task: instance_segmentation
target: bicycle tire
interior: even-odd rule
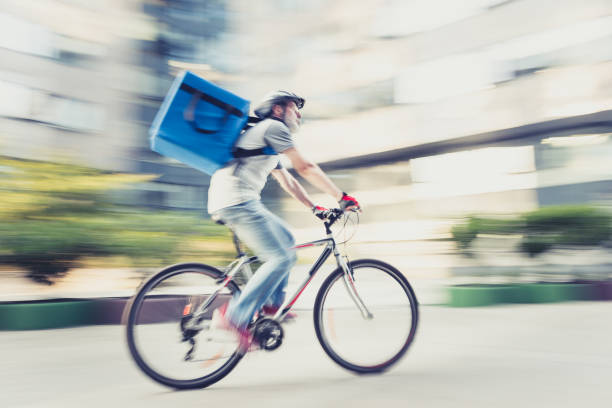
[[[417,300],[413,290],[407,279],[394,267],[381,261],[370,259],[363,259],[350,262],[349,266],[357,280],[361,274],[360,269],[369,268],[383,273],[391,278],[390,283],[396,282],[401,291],[395,290],[397,297],[406,297],[410,310],[410,327],[405,337],[402,335],[397,351],[383,361],[372,364],[357,363],[346,358],[330,339],[334,333],[329,333],[333,330],[325,325],[324,313],[330,292],[335,285],[343,281],[343,270],[338,268],[330,274],[320,287],[316,299],[314,309],[314,324],[317,337],[323,349],[331,359],[342,367],[353,372],[360,374],[379,373],[385,371],[396,363],[404,356],[414,339],[417,330],[419,313]],[[355,315],[354,310],[358,310],[357,306],[352,302],[353,315]],[[370,332],[368,336],[377,336],[378,332]],[[370,352],[374,346],[369,350],[363,350],[364,354]],[[404,310],[400,309],[403,318]],[[364,299],[367,307],[368,299]],[[333,308],[329,307],[330,315]],[[343,287],[346,294],[349,292]]]
[[[197,263],[186,263],[170,266],[157,273],[144,282],[126,306],[125,318],[127,342],[130,353],[137,365],[148,377],[161,384],[178,389],[187,389],[204,388],[219,381],[232,371],[243,356],[235,350],[226,362],[216,370],[200,377],[189,379],[181,379],[173,378],[156,370],[144,357],[135,336],[135,329],[142,306],[147,294],[154,290],[159,284],[170,278],[188,273],[199,274],[213,279],[216,284],[223,275],[221,271],[211,266]],[[240,290],[234,282],[230,282],[227,286],[228,291],[233,295]]]

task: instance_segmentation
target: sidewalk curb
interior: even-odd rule
[[[12,302],[0,303],[0,330],[26,330],[49,329],[78,326],[91,324],[95,315],[95,301],[87,299],[50,299],[50,300],[27,302]]]
[[[0,302],[0,330],[31,330],[52,329],[90,325],[121,324],[123,311],[130,298],[107,298],[79,299],[65,298],[30,301]]]
[[[612,281],[580,281],[559,283],[550,282],[505,284],[493,284],[455,285],[447,287],[449,298],[449,306],[456,307],[474,307],[498,304],[535,303],[546,303],[583,300],[590,301],[601,301],[612,300]]]
[[[0,331],[37,330],[96,325],[117,325],[122,323],[124,311],[131,297],[119,296],[115,297],[83,298],[62,298],[38,300],[0,302]],[[482,284],[472,285],[448,285],[443,289],[449,294],[448,307],[474,307],[501,304],[532,303],[544,303],[585,300],[594,301],[612,300],[612,279],[603,281],[585,281],[562,283],[530,283],[487,285]],[[156,299],[156,303],[150,303],[146,315],[147,322],[156,322],[180,315],[186,302],[183,296],[174,295]],[[162,308],[155,307],[164,304]],[[162,314],[162,309],[166,314]]]
[[[63,298],[29,301],[0,302],[0,331],[36,330],[98,325],[116,325],[124,323],[124,311],[131,297],[103,297],[86,299]],[[149,300],[141,310],[139,315],[142,323],[157,323],[172,320],[182,315],[184,308],[188,301],[185,295],[166,295]],[[214,305],[227,301],[224,294],[212,304]]]

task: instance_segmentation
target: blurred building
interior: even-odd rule
[[[358,195],[370,209],[371,222],[404,217],[454,216],[478,212],[515,212],[545,204],[568,202],[611,203],[612,162],[607,159],[612,151],[612,3],[607,0],[414,0],[370,0],[362,2],[311,0],[235,0],[47,1],[35,3],[5,0],[0,7],[0,88],[7,97],[0,105],[1,150],[6,155],[82,162],[105,168],[160,173],[159,181],[146,185],[128,200],[152,206],[176,208],[203,208],[209,178],[149,151],[146,131],[175,73],[186,68],[253,101],[272,88],[291,89],[307,97],[303,128],[296,140],[305,153],[328,169],[342,187]],[[306,225],[293,203],[283,201],[280,206],[296,225]],[[265,191],[270,198],[281,194],[272,182]]]
[[[147,70],[139,67],[138,54],[134,52],[133,42],[137,39],[154,37],[156,30],[152,22],[141,18],[138,5],[122,1],[57,1],[27,2],[6,0],[0,6],[0,89],[3,96],[0,106],[0,148],[3,154],[19,157],[82,163],[108,169],[129,170],[132,147],[143,144],[142,131],[134,122],[133,99],[138,95],[160,95],[166,84],[151,77]]]

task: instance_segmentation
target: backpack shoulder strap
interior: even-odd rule
[[[269,145],[264,147],[255,149],[246,149],[235,147],[232,150],[232,154],[234,158],[242,158],[255,156],[262,155],[275,155],[277,154]],[[258,123],[264,120],[258,117],[249,116],[247,122],[243,128],[243,132],[248,130]]]
[[[266,153],[267,149],[266,147],[262,148],[254,149],[249,149],[235,148],[232,150],[232,154],[234,158],[242,158],[268,154],[270,153]]]

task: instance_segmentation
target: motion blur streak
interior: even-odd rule
[[[421,333],[400,369],[385,379],[355,378],[326,366],[322,360],[295,358],[299,338],[289,332],[286,360],[253,355],[253,367],[241,366],[224,386],[259,393],[248,381],[256,379],[270,402],[277,391],[299,389],[298,384],[321,390],[313,397],[327,406],[347,391],[362,403],[380,400],[395,406],[414,397],[425,406],[442,406],[451,399],[465,406],[531,405],[575,406],[579,402],[603,405],[602,389],[610,382],[609,353],[599,348],[610,339],[605,309],[611,300],[612,122],[612,3],[608,0],[258,0],[1,0],[0,9],[0,330],[94,324],[81,309],[75,318],[47,319],[45,309],[20,319],[13,303],[74,298],[94,311],[84,299],[128,298],[143,278],[164,265],[190,260],[221,265],[234,257],[230,234],[205,214],[209,177],[149,150],[148,129],[175,75],[185,68],[251,101],[273,89],[289,89],[306,97],[302,127],[295,142],[347,192],[359,198],[364,210],[358,230],[346,249],[350,258],[376,257],[395,265],[409,278],[425,311]],[[131,404],[144,394],[148,406],[179,400],[205,402],[198,393],[160,396],[157,389],[146,387],[125,358],[114,354],[123,341],[117,326],[2,333],[3,382],[10,384],[8,406],[75,406],[92,400],[80,392],[126,371],[118,391]],[[320,238],[320,223],[271,181],[264,191],[263,202],[290,222],[299,243]],[[252,403],[241,392],[223,393],[224,403]],[[305,366],[276,377],[272,366],[286,363]],[[124,403],[103,392],[96,393],[97,406]],[[92,371],[111,375],[73,378],[86,361]],[[119,323],[121,307],[110,317],[95,315],[95,322]],[[298,265],[290,284],[302,282],[306,271]],[[337,204],[312,192],[317,203],[328,208]],[[56,395],[54,389],[75,381],[78,387]],[[478,309],[446,309],[438,306],[492,306]],[[302,264],[318,252],[300,251]]]

